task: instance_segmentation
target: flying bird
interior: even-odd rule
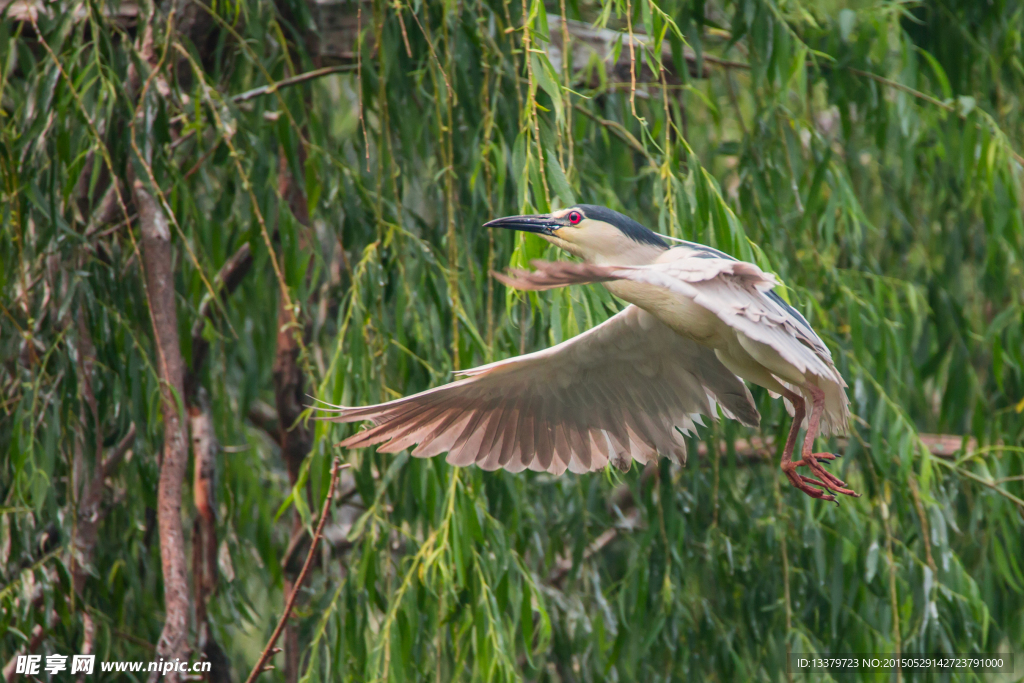
[[[845,433],[850,419],[846,383],[834,364],[829,350],[804,317],[773,290],[777,283],[774,276],[713,248],[683,240],[672,243],[623,214],[602,206],[583,204],[548,214],[504,217],[486,223],[484,227],[533,232],[581,261],[534,262],[535,270],[493,275],[508,286],[524,290],[541,290],[578,284],[600,283],[629,306],[607,321],[555,347],[456,373],[455,382],[379,405],[351,407],[325,405],[321,418],[336,422],[370,421],[375,425],[344,440],[340,445],[351,449],[379,445],[378,452],[395,453],[417,444],[411,455],[427,458],[448,451],[447,462],[461,466],[474,463],[486,470],[543,471],[554,473],[595,471],[610,464],[626,471],[633,459],[644,465],[662,454],[682,464],[686,456],[683,434],[694,433],[703,415],[717,420],[717,412],[755,428],[761,419],[743,379],[784,398],[794,417],[781,460],[781,468],[794,487],[815,499],[835,500],[833,493],[858,495],[821,465],[837,455],[812,451],[816,436]],[[793,455],[806,417],[806,433],[798,459]],[[805,466],[812,477],[796,470]]]

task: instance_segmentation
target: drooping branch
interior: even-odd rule
[[[294,485],[302,464],[312,444],[312,430],[306,425],[297,422],[305,407],[304,377],[299,362],[300,347],[292,313],[285,308],[285,297],[283,292],[279,303],[277,349],[273,367],[273,376],[282,455],[286,463],[291,481]],[[306,199],[302,190],[291,176],[286,157],[281,153],[279,168],[279,191],[298,222],[304,226],[309,225],[309,215]]]
[[[13,683],[21,676],[17,672],[17,659],[23,654],[32,654],[40,647],[48,632],[48,628],[53,624],[57,622],[59,618],[56,610],[48,610],[47,627],[42,624],[37,624],[33,627],[29,641],[23,652],[19,650],[16,654],[12,656],[2,669],[3,680],[7,683]]]
[[[174,285],[173,258],[169,225],[163,210],[140,181],[136,180],[133,185],[134,202],[138,208],[145,276],[152,312],[164,431],[157,499],[157,512],[164,593],[165,622],[157,647],[157,654],[166,659],[188,659],[189,647],[187,640],[190,605],[184,538],[181,516],[181,498],[188,454],[183,398],[185,368],[180,349]],[[175,683],[180,679],[176,672],[170,672],[165,680]],[[149,680],[153,683],[159,674],[153,674]]]

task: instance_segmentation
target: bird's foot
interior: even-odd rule
[[[858,497],[861,495],[846,487],[846,483],[823,468],[819,460],[823,460],[827,462],[834,460],[840,456],[835,453],[810,453],[802,459],[793,463],[793,467],[807,466],[811,471],[815,475],[823,482],[825,488],[853,497]],[[818,481],[811,479],[811,481]]]
[[[782,469],[792,485],[796,488],[812,498],[828,501],[835,501],[836,497],[825,492],[832,488],[831,487],[813,478],[802,475],[795,471],[797,463],[790,462],[782,465]]]

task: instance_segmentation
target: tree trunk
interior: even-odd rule
[[[137,179],[133,185],[134,198],[139,214],[147,295],[150,303],[157,355],[157,367],[161,388],[161,403],[164,426],[164,441],[161,455],[157,507],[165,608],[165,624],[157,645],[157,654],[166,660],[188,660],[190,650],[187,638],[190,606],[183,527],[181,517],[181,499],[188,454],[188,442],[184,417],[184,364],[180,350],[174,286],[173,261],[168,221],[161,207]],[[164,679],[169,683],[181,680],[177,672],[169,672]],[[151,683],[158,678],[156,674],[149,677]]]

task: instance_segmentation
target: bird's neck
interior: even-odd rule
[[[616,251],[597,254],[584,260],[597,265],[645,265],[655,262],[667,249],[658,246],[633,242]]]

